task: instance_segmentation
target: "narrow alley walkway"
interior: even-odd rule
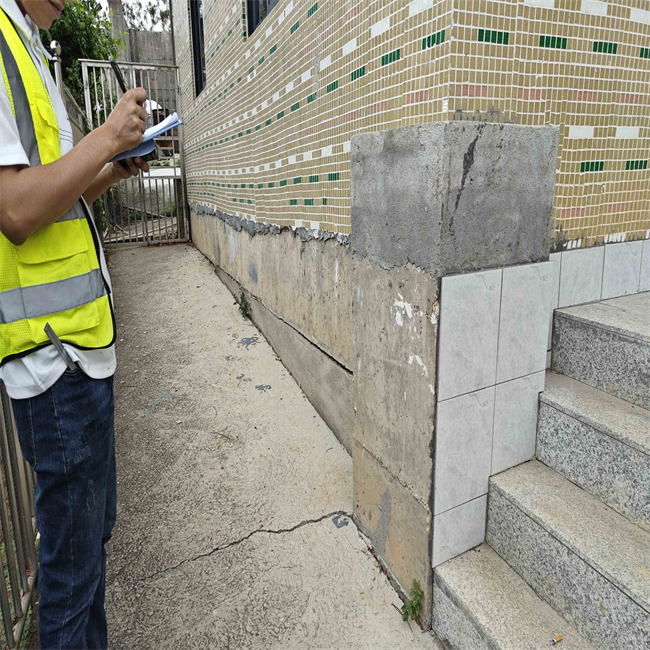
[[[118,522],[109,548],[107,590],[110,647],[122,649],[313,649],[342,650],[437,648],[435,638],[400,620],[401,602],[374,560],[349,516],[352,510],[352,462],[254,325],[244,319],[208,261],[190,246],[114,250],[109,257],[116,302],[119,365],[116,377],[116,434],[118,473]]]

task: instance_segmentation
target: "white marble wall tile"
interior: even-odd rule
[[[605,245],[605,252],[602,291],[602,300],[631,294],[638,292],[640,279],[643,245],[643,240]]]
[[[433,553],[432,562],[434,567],[484,542],[486,524],[487,502],[487,494],[480,497],[434,517],[433,542]]]
[[[491,462],[492,432],[495,388],[491,387],[447,400],[438,404],[436,440],[434,492],[434,514],[438,514],[481,495],[487,493]]]
[[[600,246],[586,249],[578,249],[562,252],[559,301],[559,308],[599,300],[601,296],[603,265],[605,247]]]
[[[562,254],[558,252],[550,255],[549,261],[552,265],[551,284],[551,308],[549,318],[549,325],[547,346],[547,350],[550,350],[552,345],[552,336],[553,318],[554,310],[558,308],[559,304],[559,285],[560,281],[561,259]]]
[[[501,384],[496,385],[493,443],[491,475],[496,474],[533,458],[535,453],[539,393],[544,390],[545,372],[543,371]]]
[[[639,292],[650,291],[650,239],[647,240],[643,241],[643,246],[641,270],[640,277]]]
[[[440,322],[439,371],[438,397],[443,400],[486,387],[495,383],[500,296],[502,271],[498,269],[469,274],[444,277],[442,281]]]
[[[503,275],[497,369],[497,382],[502,382],[543,370],[545,369],[548,338],[548,319],[551,308],[553,264],[549,261],[534,264],[510,267],[503,270]]]

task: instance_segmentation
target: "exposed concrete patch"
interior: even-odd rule
[[[399,598],[376,565],[365,541],[346,514],[352,511],[352,461],[251,322],[241,318],[229,292],[216,278],[211,266],[198,252],[186,246],[112,251],[109,258],[116,296],[119,368],[116,377],[116,436],[118,475],[118,522],[108,549],[107,600],[110,647],[146,650],[151,648],[206,647],[241,649],[382,649],[436,647],[434,638],[401,621]],[[167,389],[171,397],[160,401],[145,420],[143,416]],[[256,385],[271,385],[273,390],[258,391]],[[239,345],[257,336],[256,345]]]

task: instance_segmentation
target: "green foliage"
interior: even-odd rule
[[[107,59],[109,54],[117,57],[118,49],[123,47],[121,41],[112,38],[111,23],[102,12],[102,8],[97,0],[76,0],[65,5],[60,18],[54,22],[49,30],[41,30],[41,40],[47,48],[52,40],[58,41],[61,46],[62,69],[64,82],[79,105],[85,110],[85,103],[80,59]]]
[[[123,0],[123,6],[125,18],[130,28],[140,30],[150,30],[157,26],[161,27],[164,31],[169,31],[170,19],[169,0]],[[168,7],[162,8],[163,3]]]
[[[402,617],[405,622],[409,619],[414,620],[419,615],[422,599],[424,595],[421,589],[418,581],[414,579],[412,585],[410,594],[411,596],[411,600],[407,600],[402,607]]]
[[[242,316],[247,319],[251,319],[251,308],[250,304],[247,299],[246,295],[243,289],[241,289],[239,301],[235,300],[235,304],[239,304],[239,310]]]

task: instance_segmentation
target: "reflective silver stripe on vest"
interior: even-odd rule
[[[15,117],[21,142],[29,160],[30,166],[36,166],[41,164],[40,155],[30,108],[29,104],[18,66],[5,38],[0,29],[0,52],[11,91],[15,113]]]
[[[107,294],[100,269],[94,269],[88,273],[54,282],[13,289],[0,293],[0,326],[21,320],[59,313],[89,303]]]
[[[57,220],[57,223],[67,221],[78,219],[86,219],[85,213],[81,205],[81,201],[79,200],[71,207],[69,211],[65,213],[62,217]]]

